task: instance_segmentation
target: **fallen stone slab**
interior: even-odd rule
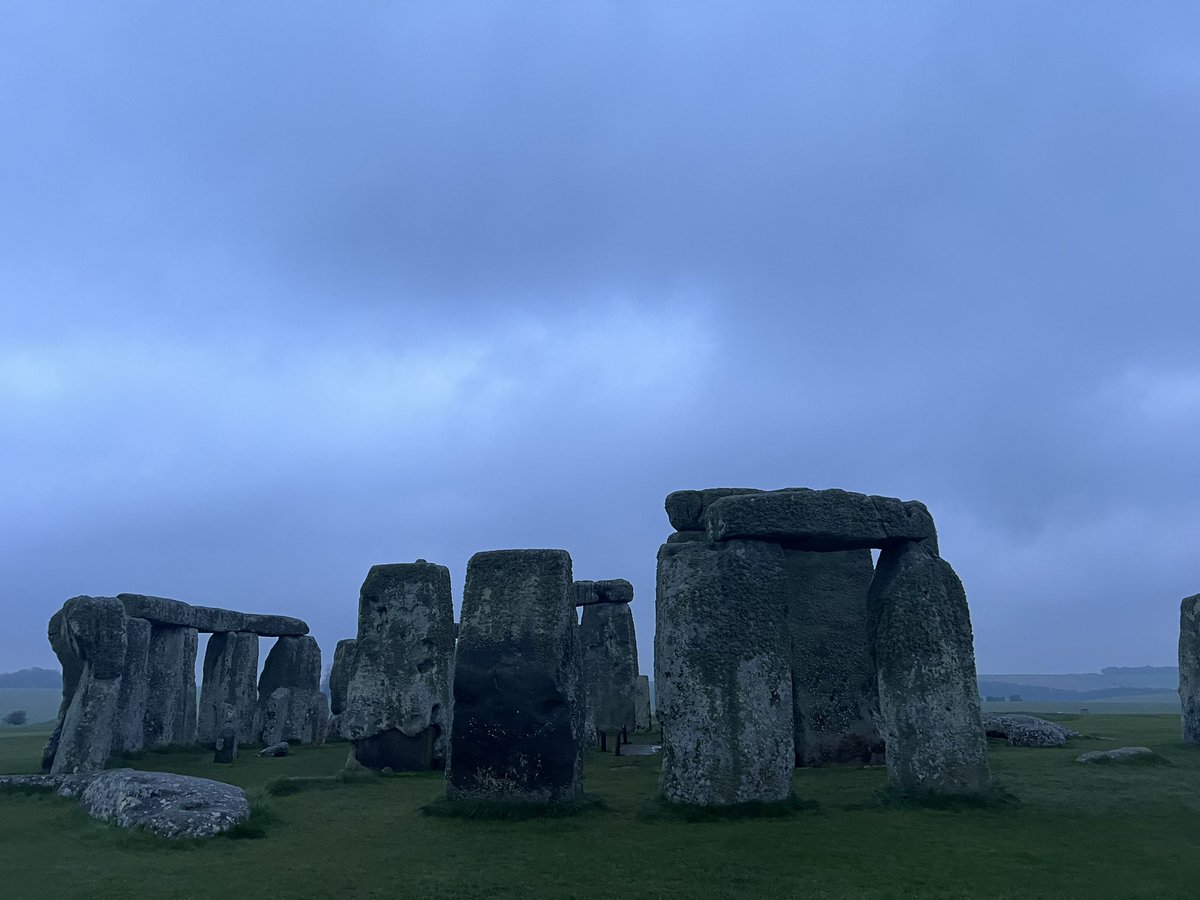
[[[262,758],[283,757],[289,755],[290,751],[290,745],[285,741],[261,749],[257,755]]]
[[[717,499],[705,509],[705,526],[710,540],[752,539],[773,541],[789,549],[820,551],[883,548],[910,541],[936,540],[936,530],[931,516],[923,503],[849,492],[839,489],[817,490],[798,488],[752,494],[732,495]]]
[[[83,775],[0,776],[0,787],[8,786],[36,790],[55,790],[60,796],[77,798],[90,817],[125,828],[142,828],[161,837],[173,839],[208,838],[224,832],[248,819],[251,811],[244,790],[235,786],[212,780],[161,772],[147,772],[128,769],[116,769]]]
[[[1010,746],[1037,747],[1063,747],[1071,738],[1080,737],[1079,733],[1053,722],[1029,715],[1021,714],[989,714],[984,716],[984,728],[988,737],[1006,739]]]
[[[613,579],[596,581],[574,581],[572,587],[575,607],[604,604],[627,604],[632,602],[634,594],[633,586],[626,579]]]
[[[1137,746],[1135,747],[1125,747],[1104,751],[1089,751],[1076,758],[1076,763],[1093,764],[1134,764],[1161,761],[1166,761],[1150,748]]]

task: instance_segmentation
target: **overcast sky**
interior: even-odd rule
[[[326,653],[355,631],[358,588],[371,564],[424,558],[450,566],[457,607],[468,557],[483,548],[567,548],[578,578],[632,580],[643,670],[651,673],[655,551],[670,530],[661,502],[671,489],[723,485],[836,487],[926,501],[969,596],[980,672],[1090,671],[1106,665],[1175,664],[1179,599],[1200,590],[1200,12],[1196,3],[878,3],[38,3],[0,3],[0,671],[54,663],[44,623],[68,596],[131,591],[306,618]]]

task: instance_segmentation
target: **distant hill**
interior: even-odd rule
[[[62,690],[62,677],[60,671],[36,667],[9,673],[0,673],[0,688],[50,688]]]
[[[1164,703],[1174,703],[1178,687],[1178,667],[1156,666],[1139,667],[1108,667],[1097,673],[1045,675],[1033,674],[984,674],[977,677],[980,693],[985,696],[1005,696],[1018,695],[1025,701],[1104,701],[1137,696],[1148,700],[1159,696]]]

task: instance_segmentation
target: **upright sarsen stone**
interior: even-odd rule
[[[1179,673],[1179,692],[1182,708],[1182,738],[1186,744],[1200,744],[1200,593],[1186,598],[1181,603],[1180,632],[1178,651]]]
[[[321,656],[316,640],[310,636],[285,636],[279,638],[268,654],[258,684],[258,726],[255,730],[264,744],[269,745],[286,742],[305,744],[324,742],[328,720],[328,700],[320,690]]]
[[[347,738],[343,730],[343,714],[345,710],[347,694],[357,643],[357,639],[342,639],[336,645],[329,678],[329,692],[330,716],[328,724],[328,740],[346,740]]]
[[[968,795],[984,793],[990,788],[986,741],[976,677],[972,631],[966,597],[958,577],[948,563],[938,557],[930,541],[899,544],[883,549],[869,594],[872,641],[878,685],[881,722],[890,786],[906,795]]]
[[[827,552],[785,551],[785,562],[789,578],[788,621],[791,649],[792,694],[796,765],[816,766],[834,763],[868,763],[884,750],[875,721],[878,706],[876,680],[872,655],[867,601],[874,570],[869,549]]]
[[[649,675],[639,675],[637,681],[635,716],[636,720],[636,731],[641,732],[647,732],[651,729],[652,714]]]
[[[413,770],[429,769],[436,760],[444,763],[451,662],[454,651],[454,623],[449,569],[421,560],[410,564],[375,565],[370,570],[360,590],[358,636],[349,673],[338,732],[354,742],[353,756],[360,764],[374,769]]]
[[[254,724],[257,707],[257,688],[259,645],[259,635],[247,632],[214,633],[209,640],[205,654],[197,727],[197,741],[207,746],[215,746],[229,718],[239,741],[248,742],[255,740]]]
[[[687,542],[662,545],[658,557],[655,651],[657,710],[664,734],[660,788],[665,800],[712,807],[752,801],[777,802],[790,795],[794,761],[789,642],[786,616],[788,583],[783,552],[779,545],[755,541],[731,541],[727,543]]]
[[[453,681],[453,715],[447,774],[448,797],[566,803],[579,797],[582,789],[582,736],[584,707],[570,556],[563,550],[510,550],[476,553],[468,563]]]
[[[616,734],[624,729],[636,730],[636,712],[638,667],[636,641],[632,611],[627,603],[607,603],[584,606],[579,632],[584,682],[586,688],[585,737],[588,743],[597,742],[599,733]]]
[[[44,771],[50,771],[57,752],[66,715],[80,682],[84,667],[83,662],[70,647],[63,629],[63,609],[54,612],[48,622],[47,636],[52,649],[59,661],[62,672],[62,697],[54,728],[43,752],[42,767]]]
[[[198,647],[197,632],[193,627],[154,625],[151,629],[147,654],[147,676],[148,688],[144,719],[144,741],[147,748],[188,745],[195,742],[196,714],[195,664]]]
[[[150,691],[148,669],[148,659],[152,626],[149,621],[135,617],[126,617],[127,647],[118,700],[113,740],[113,752],[134,753],[141,751],[145,745],[145,715]]]

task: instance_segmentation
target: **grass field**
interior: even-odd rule
[[[586,788],[608,807],[572,819],[496,822],[426,817],[419,808],[443,794],[440,774],[377,776],[362,782],[317,782],[314,789],[272,797],[264,838],[177,845],[92,822],[70,801],[44,795],[0,795],[0,894],[6,898],[267,896],[274,897],[801,897],[1194,898],[1200,889],[1200,750],[1180,746],[1178,716],[1091,715],[1072,719],[1071,726],[1090,735],[1064,750],[1018,749],[992,743],[992,771],[1019,800],[988,808],[911,808],[880,803],[883,769],[799,770],[794,785],[808,807],[790,818],[694,823],[651,817],[646,810],[656,791],[657,757],[589,756]],[[214,765],[208,753],[188,752],[146,756],[132,765],[224,779],[256,792],[278,776],[328,776],[342,768],[347,745],[329,745],[272,761],[243,756],[233,768]],[[1149,744],[1173,764],[1160,767],[1085,767],[1071,762],[1080,751]],[[34,771],[45,731],[13,729],[0,736],[0,772]]]

